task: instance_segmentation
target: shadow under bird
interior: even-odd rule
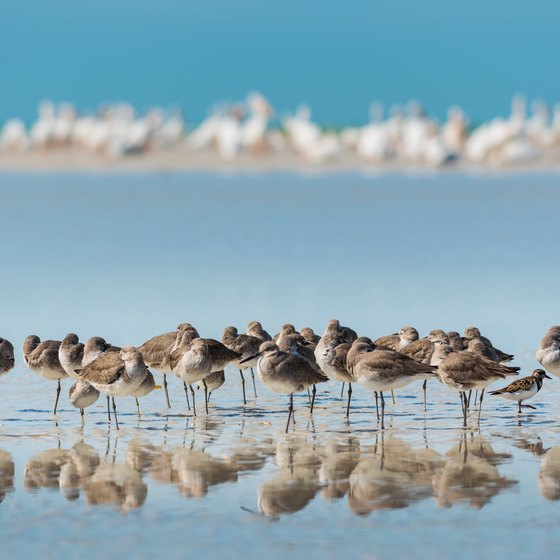
[[[273,341],[268,341],[261,344],[258,353],[245,359],[247,362],[258,356],[258,373],[261,380],[269,389],[280,394],[286,394],[290,396],[289,413],[285,431],[287,432],[294,412],[293,401],[293,394],[304,391],[313,384],[329,381],[327,377],[312,367],[307,360],[298,355],[281,351]]]
[[[80,379],[89,383],[99,391],[105,393],[108,403],[111,396],[117,430],[119,427],[115,401],[115,397],[128,396],[138,389],[144,380],[148,372],[143,360],[142,355],[136,347],[124,347],[118,352],[105,352],[93,361],[77,371]],[[111,420],[109,412],[108,420]]]
[[[53,380],[57,381],[57,388],[55,404],[53,414],[56,414],[61,388],[60,381],[68,377],[59,360],[59,353],[60,341],[49,340],[41,341],[39,337],[35,335],[28,335],[23,344],[23,353],[24,361],[31,370],[48,380]]]
[[[542,369],[535,369],[530,377],[529,376],[516,380],[504,388],[491,392],[490,395],[500,396],[510,400],[518,402],[518,414],[521,414],[521,408],[524,407],[535,409],[535,407],[531,405],[523,405],[522,402],[534,396],[541,388],[544,382],[544,378],[551,379]]]
[[[0,375],[3,375],[8,372],[14,367],[15,363],[14,352],[14,348],[12,344],[6,339],[0,337]]]

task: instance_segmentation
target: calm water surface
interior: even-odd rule
[[[74,330],[83,340],[96,333],[119,345],[135,344],[188,320],[206,336],[220,337],[224,325],[243,325],[257,317],[273,333],[286,321],[320,330],[332,316],[373,338],[412,323],[423,333],[432,328],[457,329],[476,323],[499,347],[516,354],[516,363],[530,373],[540,336],[560,318],[557,212],[560,196],[559,175],[442,175],[288,175],[145,174],[53,175],[0,175],[2,270],[0,277],[1,334],[19,347],[27,333],[57,339]],[[259,397],[242,407],[238,373],[227,370],[227,384],[213,395],[209,416],[190,417],[179,382],[172,380],[172,411],[165,410],[162,390],[142,400],[142,417],[138,420],[133,402],[120,401],[122,430],[108,429],[102,401],[88,410],[84,429],[64,390],[60,414],[51,416],[56,387],[28,371],[20,361],[0,382],[0,532],[4,553],[18,558],[98,558],[264,557],[457,558],[535,557],[556,558],[560,540],[560,447],[558,379],[551,380],[533,401],[537,409],[517,417],[515,405],[488,396],[480,430],[462,431],[458,398],[436,383],[429,384],[429,413],[422,414],[420,384],[400,392],[388,409],[387,430],[379,431],[370,394],[358,388],[349,424],[344,419],[339,384],[320,386],[317,412],[311,420],[305,395],[296,399],[296,424],[287,436],[283,433],[288,401],[258,385]]]

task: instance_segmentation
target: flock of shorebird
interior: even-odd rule
[[[248,324],[246,334],[239,334],[235,327],[226,327],[221,341],[202,337],[190,323],[181,323],[176,330],[153,337],[140,346],[119,348],[108,344],[102,337],[92,337],[83,345],[76,334],[70,333],[62,341],[44,340],[32,334],[23,341],[24,363],[32,370],[47,379],[57,381],[54,415],[57,410],[62,380],[69,377],[76,380],[69,393],[70,403],[81,411],[83,421],[84,409],[96,402],[102,392],[106,395],[108,419],[111,423],[110,398],[117,429],[118,425],[115,397],[133,396],[140,414],[138,398],[148,394],[157,386],[149,368],[162,373],[167,406],[171,407],[166,376],[172,373],[183,382],[187,403],[190,411],[189,389],[192,399],[192,414],[196,415],[194,384],[204,389],[206,413],[211,393],[223,385],[225,379],[224,370],[228,364],[239,370],[244,401],[247,405],[244,371],[251,370],[255,399],[257,395],[254,371],[255,366],[262,382],[275,393],[289,395],[290,401],[286,432],[293,417],[293,394],[308,391],[312,415],[317,384],[332,380],[348,384],[346,417],[349,417],[353,382],[374,391],[377,417],[384,429],[385,401],[384,393],[402,388],[417,380],[423,381],[424,407],[426,412],[426,388],[428,379],[437,379],[460,395],[465,428],[473,389],[478,392],[478,424],[485,390],[490,383],[518,374],[520,368],[503,365],[515,357],[498,349],[475,327],[466,328],[463,334],[435,329],[422,339],[415,328],[406,325],[397,333],[373,340],[341,325],[338,320],[330,320],[322,336],[317,336],[310,327],[297,332],[293,325],[287,323],[273,339],[256,320]],[[544,378],[551,379],[541,368],[490,394],[517,401],[519,414],[524,402],[541,390]],[[541,342],[536,357],[545,370],[560,377],[560,326],[552,326]],[[5,374],[15,366],[13,344],[0,337],[0,374]]]

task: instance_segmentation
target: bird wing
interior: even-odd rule
[[[85,381],[96,384],[109,385],[115,382],[125,374],[125,364],[118,354],[113,352],[106,353],[102,354],[92,362],[80,370],[77,370],[79,376]]]
[[[170,351],[176,339],[176,332],[174,331],[159,335],[150,339],[140,346],[139,349],[143,356],[145,362],[147,366],[157,368],[157,366],[167,361],[168,360]]]

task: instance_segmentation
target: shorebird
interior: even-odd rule
[[[416,380],[423,380],[437,375],[435,366],[418,362],[400,352],[370,344],[368,342],[354,341],[347,357],[347,368],[357,382],[376,393],[380,394],[382,407],[381,428],[384,429],[384,410],[385,406],[383,392],[388,390],[401,388]]]
[[[211,360],[211,373],[225,369],[227,365],[239,359],[240,355],[238,352],[228,349],[224,344],[214,339],[206,338],[202,338],[208,347]],[[177,330],[186,333],[185,341],[192,340],[200,337],[199,333],[193,326],[188,323],[183,323],[178,326]]]
[[[80,411],[82,422],[82,427],[84,424],[84,409],[94,404],[98,400],[100,393],[98,390],[87,382],[80,379],[79,378],[71,387],[69,391],[69,398],[70,402],[74,407],[79,409]]]
[[[542,339],[540,343],[539,348],[536,353],[536,359],[543,367],[547,371],[560,378],[560,326],[553,326],[548,329],[546,334]]]
[[[273,339],[268,332],[264,330],[260,322],[256,321],[251,321],[247,326],[246,334],[258,338],[262,341],[269,341]]]
[[[151,393],[156,387],[154,378],[152,373],[148,369],[145,377],[141,384],[134,391],[129,394],[135,398],[137,409],[137,414],[140,419],[140,410],[139,403],[138,399]]]
[[[419,339],[418,331],[414,327],[408,326],[403,326],[399,332],[391,335],[383,336],[373,341],[376,346],[382,346],[394,350],[399,350],[406,346],[406,345]]]
[[[351,342],[347,338],[341,328],[338,320],[330,320],[315,349],[315,356],[317,364],[323,373],[330,379],[343,383],[343,391],[345,383],[349,383],[347,410],[346,415],[348,418],[350,402],[352,391],[351,384],[354,379],[346,367],[346,358]],[[337,351],[339,346],[343,347]]]
[[[94,336],[89,339],[85,344],[82,362],[82,367],[92,362],[105,352],[118,352],[122,349],[106,342],[102,337]]]
[[[199,382],[197,385],[198,390],[205,385],[208,395],[207,399],[209,403],[212,393],[221,387],[225,382],[225,375],[223,370],[215,372],[213,372],[203,379],[203,382]]]
[[[460,332],[454,331],[449,331],[446,333],[448,336],[450,345],[453,351],[461,351],[467,349],[462,338],[459,333]]]
[[[479,423],[484,392],[484,390],[488,384],[499,379],[503,379],[507,376],[516,374],[520,368],[506,366],[465,351],[463,352],[452,352],[438,365],[438,373],[441,380],[448,387],[459,392],[463,411],[464,426],[466,427],[468,403],[466,392],[475,389],[481,390],[479,406],[478,421]]]
[[[143,356],[146,366],[160,372],[163,376],[163,385],[166,399],[167,407],[171,408],[168,390],[167,375],[172,373],[171,367],[169,363],[169,356],[174,347],[176,339],[176,331],[172,331],[153,337],[142,344],[139,348]]]
[[[137,390],[144,380],[148,372],[143,360],[142,355],[136,347],[124,347],[118,352],[105,352],[93,361],[77,371],[80,379],[89,383],[99,391],[104,393],[107,397],[109,422],[110,422],[109,397],[112,397],[113,408],[117,430],[119,427],[115,401],[115,397],[126,396]]]
[[[84,344],[80,343],[77,335],[73,333],[69,333],[62,341],[59,348],[58,353],[59,360],[61,365],[69,377],[76,379],[80,378],[75,372],[75,370],[80,368],[82,364],[84,352]]]
[[[490,394],[504,397],[504,398],[518,402],[518,414],[521,414],[521,408],[522,406],[534,409],[536,408],[531,405],[521,405],[522,402],[534,396],[541,388],[545,377],[551,379],[542,369],[535,369],[531,375],[517,380],[513,382],[504,388],[491,392]]]
[[[209,347],[205,340],[198,337],[193,339],[189,331],[178,331],[176,347],[172,352],[169,359],[171,368],[174,374],[182,380],[184,385],[185,393],[187,393],[187,386],[202,380],[211,373],[212,365],[212,360]],[[190,387],[193,403],[193,415],[196,416],[196,410],[194,388]],[[207,410],[208,397],[206,384],[204,384],[206,409]]]
[[[449,345],[449,338],[445,332],[441,330],[434,330],[429,333],[427,338],[421,339],[411,342],[403,347],[400,352],[423,364],[436,365],[444,358],[439,355],[436,357],[437,363],[432,362],[436,345]],[[427,408],[427,379],[424,379],[423,386],[423,411],[426,412]]]
[[[493,346],[492,342],[487,338],[481,335],[480,330],[476,327],[469,327],[465,329],[463,337],[465,343],[468,345],[469,342],[474,339],[479,339],[489,348],[493,349],[496,353],[500,362],[503,363],[511,361],[514,357],[514,355],[508,354]]]
[[[272,340],[262,343],[257,354],[246,358],[247,362],[255,357],[259,357],[258,362],[258,373],[263,383],[274,392],[281,394],[288,394],[290,398],[289,413],[285,431],[287,433],[294,410],[293,405],[293,393],[301,392],[310,386],[322,382],[326,382],[328,378],[313,368],[305,359],[298,355],[281,351]]]
[[[286,334],[286,330],[284,327],[276,342],[277,345],[281,351],[291,353],[299,356],[306,360],[312,368],[316,370],[319,373],[324,374],[318,365],[314,352],[304,338],[299,334]],[[308,389],[308,398],[310,398],[310,412],[313,413],[314,405],[316,394],[316,386],[312,385],[312,396],[310,395]]]
[[[315,334],[312,328],[308,327],[303,327],[300,332],[301,336],[307,341],[309,345],[313,345],[312,347],[313,351],[321,338],[320,336]]]
[[[240,354],[240,358],[235,361],[232,365],[239,370],[242,383],[244,405],[246,403],[245,380],[243,374],[243,370],[247,369],[251,369],[252,380],[255,398],[257,398],[255,379],[253,368],[256,367],[257,359],[241,364],[240,360],[253,355],[257,352],[262,342],[261,339],[254,336],[243,334],[238,334],[237,328],[231,326],[225,328],[223,333],[221,342],[229,349]]]
[[[60,362],[58,352],[61,342],[52,340],[41,341],[39,337],[34,335],[26,336],[23,346],[23,353],[24,361],[31,370],[48,380],[57,380],[57,389],[54,410],[53,414],[56,414],[61,388],[60,380],[68,377]]]
[[[12,344],[7,340],[3,338],[0,338],[0,375],[3,375],[9,371],[14,367],[15,363],[14,352],[14,348]]]

